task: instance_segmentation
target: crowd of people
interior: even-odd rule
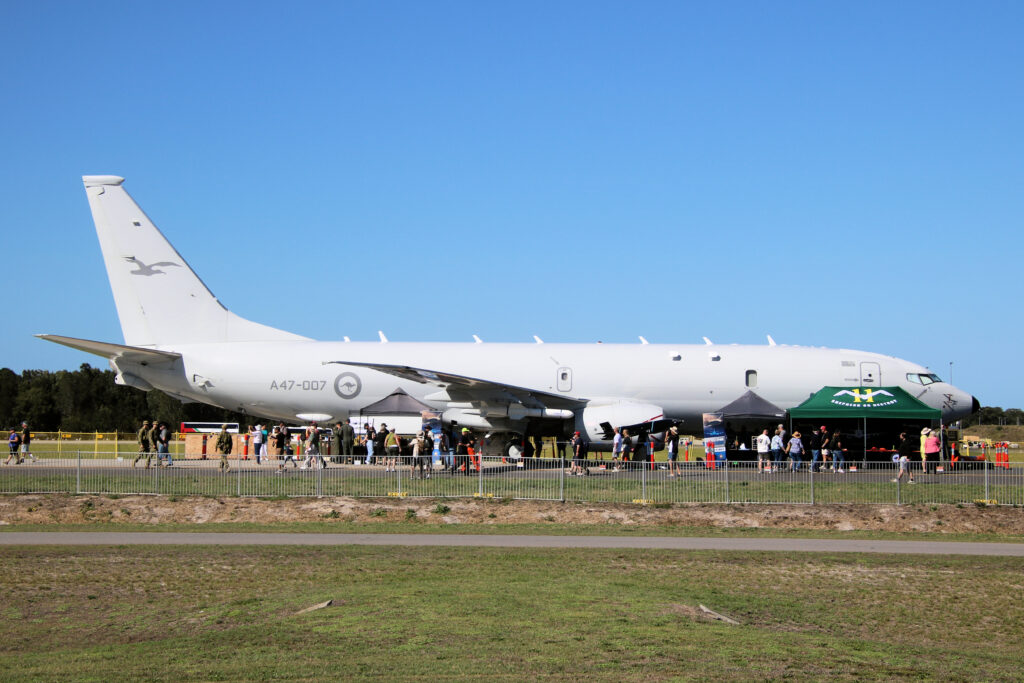
[[[806,437],[799,431],[795,431],[790,435],[783,424],[778,424],[773,434],[769,436],[770,428],[765,428],[755,439],[755,446],[758,472],[766,474],[783,471],[798,472],[806,465],[808,470],[812,472],[830,471],[840,474],[846,473],[846,464],[844,452],[843,435],[839,429],[830,430],[824,425],[811,431]],[[805,457],[809,457],[809,461],[805,461]]]

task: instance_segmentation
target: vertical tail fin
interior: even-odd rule
[[[124,179],[116,176],[82,176],[85,186],[126,344],[134,346],[148,346],[185,343],[284,340],[303,337],[243,319],[229,312],[209,290],[180,255],[121,186]]]

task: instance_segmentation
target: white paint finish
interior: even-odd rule
[[[784,409],[795,407],[824,385],[855,386],[862,384],[864,367],[871,370],[873,387],[883,378],[918,395],[923,387],[906,381],[906,373],[928,373],[922,366],[887,356],[859,351],[779,345],[715,345],[705,336],[703,345],[639,344],[543,344],[539,338],[524,344],[486,343],[426,343],[389,342],[381,331],[380,342],[319,342],[239,318],[225,309],[112,176],[84,178],[127,346],[107,345],[64,337],[51,340],[111,358],[116,370],[173,395],[268,417],[290,419],[301,414],[349,415],[399,389],[466,424],[476,414],[479,425],[513,430],[524,427],[522,420],[541,414],[552,417],[569,408],[582,417],[587,407],[617,405],[621,415],[662,414],[698,431],[701,413],[715,411],[746,392],[747,370],[757,370],[757,394]],[[973,397],[947,384],[931,384],[920,398],[950,419],[970,413]],[[145,361],[156,354],[130,353],[133,346],[167,353],[158,364]],[[584,420],[589,435],[597,427]]]

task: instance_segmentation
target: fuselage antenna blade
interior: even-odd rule
[[[388,340],[383,331],[379,330],[379,335],[381,343],[388,343]]]

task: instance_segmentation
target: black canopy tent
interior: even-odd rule
[[[749,389],[745,394],[718,410],[725,419],[775,419],[785,417],[785,410],[764,399]]]

